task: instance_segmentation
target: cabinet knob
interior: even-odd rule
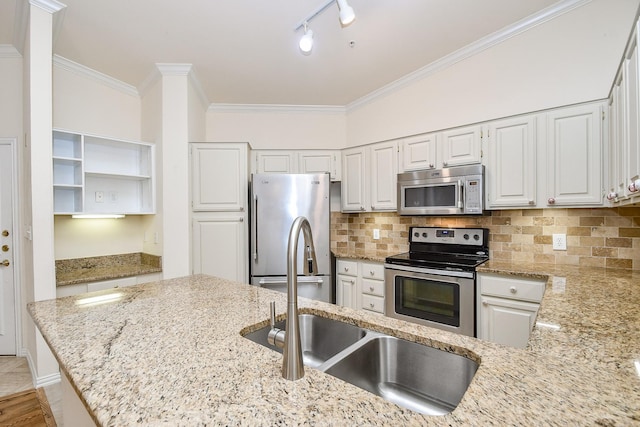
[[[6,237],[9,236],[9,231],[7,230],[3,230],[2,232],[2,236]]]
[[[634,179],[628,187],[629,191],[634,193],[640,191],[640,179]]]
[[[548,200],[548,204],[555,204],[555,198],[549,198]]]
[[[373,292],[374,291],[374,287],[370,286],[369,288],[370,292]]]
[[[344,271],[347,272],[349,271],[349,267],[344,267]]]
[[[443,160],[443,165],[445,168],[448,164],[448,162],[444,161]]]
[[[616,200],[618,197],[618,193],[613,191],[607,194],[607,200],[612,201],[612,200]]]
[[[3,267],[8,267],[10,264],[9,260],[6,259],[1,262],[0,261],[0,265],[5,266]]]
[[[429,163],[429,168],[434,168],[434,163]]]
[[[535,201],[533,200],[529,200],[528,203],[530,205],[534,205],[535,203]]]
[[[511,288],[509,289],[512,294],[518,293],[517,292],[517,288],[515,286],[511,286],[513,287],[509,287]]]
[[[483,306],[487,306],[488,304],[488,303],[485,299],[482,303]]]
[[[362,211],[365,211],[366,210],[365,207],[360,207],[361,212]]]
[[[356,283],[355,282],[354,280],[350,280],[349,284],[350,282],[352,285]]]
[[[371,276],[374,276],[375,274],[373,270],[371,270],[370,273]]]
[[[375,307],[374,303],[369,303],[370,308],[374,308]]]

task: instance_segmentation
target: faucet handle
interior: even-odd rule
[[[276,317],[275,312],[275,300],[270,303],[270,329],[267,337],[267,341],[269,344],[278,348],[283,348],[285,340],[285,330],[280,329],[275,327],[275,321]]]
[[[270,302],[270,325],[271,329],[274,329],[275,327],[275,301],[271,301],[273,302]]]

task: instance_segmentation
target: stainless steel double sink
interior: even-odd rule
[[[310,314],[299,314],[300,330],[304,364],[319,370],[368,391],[400,406],[428,415],[444,415],[454,410],[465,393],[478,368],[477,362],[459,355],[376,332],[336,320]],[[250,340],[279,352],[280,350],[268,344],[267,337],[270,325],[244,336]],[[284,329],[286,321],[276,322],[276,327]]]

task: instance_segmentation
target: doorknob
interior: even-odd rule
[[[7,230],[3,230],[2,232],[2,236],[6,237],[9,236],[9,231]]]
[[[10,264],[9,260],[6,259],[1,262],[0,261],[0,265],[5,266],[3,267],[8,267]]]
[[[4,252],[8,252],[9,250],[9,246],[7,245],[3,245],[2,247],[2,251]]]

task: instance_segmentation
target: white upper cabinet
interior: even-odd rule
[[[307,151],[298,151],[298,173],[329,173],[331,181],[341,181],[341,153],[337,150],[311,150]]]
[[[626,124],[625,113],[626,109],[625,102],[626,82],[624,78],[624,73],[621,72],[616,78],[609,101],[609,146],[608,157],[609,157],[608,172],[607,199],[612,203],[617,203],[621,198],[625,197],[627,190],[627,165],[625,153],[627,145],[626,142]]]
[[[155,152],[153,144],[119,140],[58,130],[53,131],[53,170],[54,214],[151,214],[155,212],[154,181]]]
[[[248,198],[248,174],[247,170],[248,158],[248,149],[246,143],[191,143],[192,179],[192,211],[244,211]]]
[[[485,169],[486,179],[487,206],[491,208],[502,207],[531,207],[536,205],[536,116],[523,116],[515,118],[497,121],[489,123],[487,132],[488,142],[488,161]]]
[[[341,208],[343,212],[357,212],[366,211],[369,204],[368,195],[368,178],[366,166],[366,157],[367,151],[365,147],[355,147],[357,148],[345,149],[342,153],[342,172],[341,195]]]
[[[624,112],[625,122],[625,132],[622,146],[623,156],[626,160],[626,164],[622,165],[626,173],[625,194],[631,196],[637,201],[636,196],[640,196],[640,152],[640,120],[639,116],[640,112],[640,82],[638,46],[638,22],[636,28],[629,45],[623,64],[623,73],[626,81],[625,106],[626,108]]]
[[[295,153],[292,151],[276,150],[258,150],[253,152],[254,155],[255,167],[251,169],[256,173],[293,173],[297,172],[296,157]]]
[[[470,164],[481,163],[481,150],[482,126],[478,125],[457,128],[441,132],[441,143],[442,151],[440,167],[446,167]]]
[[[404,139],[399,143],[400,149],[400,171],[405,172],[418,170],[431,169],[436,167],[437,159],[436,159],[438,135],[434,133],[420,135]]]
[[[546,202],[548,206],[595,206],[602,205],[603,197],[602,172],[602,123],[604,111],[604,103],[596,103],[560,109],[549,112],[546,116]]]
[[[381,143],[375,144],[370,147],[370,177],[371,187],[370,192],[371,210],[377,211],[382,210],[394,211],[397,210],[397,155],[398,149],[397,142],[393,141],[391,142]]]

